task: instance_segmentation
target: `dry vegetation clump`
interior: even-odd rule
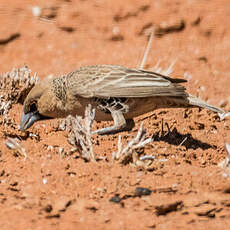
[[[10,72],[8,72],[2,75],[0,75],[0,89],[1,95],[4,99],[6,101],[11,101],[12,104],[18,103],[22,103],[29,92],[37,82],[38,78],[36,74],[32,75],[31,74],[31,70],[26,66],[23,67],[18,69],[14,69]]]
[[[64,123],[66,127],[69,132],[68,137],[68,142],[72,145],[76,147],[76,149],[80,154],[80,155],[84,160],[89,161],[95,161],[95,157],[93,147],[92,135],[92,131],[91,130],[95,115],[95,109],[92,109],[92,105],[88,105],[86,108],[85,113],[85,117],[83,118],[79,116],[74,117],[70,115],[64,121]]]
[[[85,111],[85,117],[83,118],[80,116],[73,117],[71,115],[66,118],[60,126],[61,130],[67,129],[68,133],[68,141],[71,145],[75,146],[76,150],[80,153],[81,158],[87,161],[91,161],[96,162],[93,146],[93,141],[92,137],[93,133],[91,130],[95,115],[95,109],[92,109],[92,105],[88,105]],[[152,138],[147,138],[143,123],[141,125],[135,138],[131,139],[128,143],[127,146],[123,147],[121,141],[121,136],[119,136],[118,145],[118,151],[115,153],[113,153],[113,159],[118,161],[119,163],[124,164],[133,163],[137,166],[145,166],[146,161],[151,161],[155,158],[152,156],[143,156],[139,157],[137,151],[137,150],[142,148],[153,140]]]
[[[154,156],[145,156],[139,157],[137,151],[138,149],[142,148],[146,145],[153,141],[153,139],[149,137],[148,139],[146,136],[146,131],[144,128],[143,122],[142,122],[138,131],[136,137],[135,137],[129,141],[125,147],[123,147],[121,140],[121,135],[119,135],[118,142],[118,151],[113,153],[113,159],[118,161],[119,163],[123,164],[134,163],[134,165],[139,166],[144,166],[144,164],[142,164],[142,161],[148,160],[152,161],[154,158]]]
[[[9,116],[9,110],[11,109],[12,105],[18,103],[22,103],[29,92],[37,82],[38,78],[36,74],[32,75],[31,74],[31,70],[26,66],[23,67],[18,69],[14,69],[10,72],[5,73],[1,75],[0,76],[0,122],[6,126],[12,124],[12,120]]]
[[[3,95],[0,95],[0,115],[2,116],[0,120],[0,122],[4,124],[5,125],[9,125],[9,123],[11,123],[10,119],[8,115],[10,109],[12,104],[11,105],[11,101],[6,102]]]

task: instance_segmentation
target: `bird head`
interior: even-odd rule
[[[47,87],[49,83],[50,82],[45,81],[41,83],[39,83],[33,87],[27,96],[24,102],[23,109],[20,126],[20,131],[24,131],[29,128],[37,121],[42,119],[46,119],[50,118],[44,113],[44,108],[45,108],[49,107],[48,102],[49,99],[47,97],[49,93],[49,87]]]

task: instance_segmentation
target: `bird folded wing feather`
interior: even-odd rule
[[[71,90],[75,96],[76,95],[88,98],[93,97],[100,97],[104,98],[113,97],[141,97],[164,96],[186,96],[185,87],[174,83],[186,82],[186,80],[180,79],[173,79],[154,72],[124,68],[120,67],[122,68],[106,73],[102,71],[101,75],[97,73],[99,77],[93,77],[90,73],[84,81],[84,84],[76,84],[78,83],[71,84]]]

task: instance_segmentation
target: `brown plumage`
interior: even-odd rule
[[[115,125],[96,131],[96,133],[103,134],[115,133],[126,129],[126,120],[148,112],[158,108],[185,107],[202,107],[220,113],[225,113],[225,111],[209,104],[185,92],[185,87],[179,84],[187,81],[182,79],[174,79],[154,72],[143,70],[132,69],[120,66],[112,65],[96,65],[92,66],[82,67],[66,75],[50,80],[46,80],[39,83],[30,91],[25,101],[20,129],[25,130],[31,126],[36,121],[43,118],[52,118],[65,117],[68,115],[79,115],[83,116],[87,105],[91,104],[96,110],[95,120],[99,121],[108,120],[113,120]]]

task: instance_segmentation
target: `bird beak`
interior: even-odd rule
[[[29,112],[25,114],[23,111],[20,125],[20,131],[24,131],[32,126],[36,121],[41,119],[41,115],[36,111],[37,112]]]

